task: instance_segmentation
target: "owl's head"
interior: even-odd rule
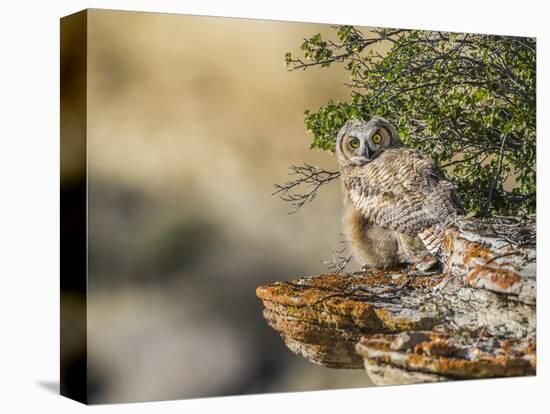
[[[388,148],[404,146],[396,130],[388,121],[380,117],[375,117],[367,122],[356,119],[349,120],[340,130],[336,139],[336,153],[340,165],[362,165],[371,161]]]

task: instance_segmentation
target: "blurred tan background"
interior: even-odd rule
[[[254,291],[257,285],[325,271],[321,261],[331,257],[330,248],[340,247],[341,196],[338,182],[323,188],[315,201],[296,214],[289,215],[290,205],[272,196],[273,184],[288,180],[287,167],[305,162],[335,170],[334,156],[309,149],[311,139],[303,123],[303,110],[324,105],[328,99],[345,99],[347,74],[339,69],[288,72],[282,63],[285,51],[298,51],[302,39],[318,32],[331,35],[334,30],[325,25],[129,12],[90,10],[88,17],[88,138],[89,208],[88,346],[91,402],[137,401],[239,394],[370,386],[364,371],[333,370],[308,363],[288,350],[279,336],[263,321],[261,304]]]

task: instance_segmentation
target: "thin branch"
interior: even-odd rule
[[[330,249],[333,255],[330,260],[323,260],[322,263],[326,268],[332,272],[336,273],[340,273],[344,271],[346,267],[353,257],[351,253],[347,254],[346,255],[347,247],[345,246],[340,249],[336,250]],[[339,242],[345,244],[344,239]]]
[[[495,191],[498,184],[499,179],[501,175],[501,171],[504,157],[504,148],[508,134],[504,134],[502,138],[501,145],[499,153],[498,164],[497,170],[494,177],[492,185],[491,185],[487,199],[487,201],[482,214],[487,215],[491,205],[494,191]]]
[[[324,185],[338,178],[341,174],[337,171],[328,171],[319,167],[315,167],[308,164],[304,164],[299,166],[292,165],[289,169],[289,175],[298,177],[296,179],[280,184],[274,184],[276,190],[271,195],[277,195],[284,201],[290,202],[295,207],[288,213],[294,213],[306,204],[312,201],[316,198],[319,188]],[[305,192],[295,192],[302,188]]]

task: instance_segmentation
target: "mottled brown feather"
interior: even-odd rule
[[[453,193],[453,185],[431,159],[424,156],[418,151],[401,147],[386,150],[372,161],[360,166],[343,166],[341,170],[343,182],[355,207],[361,211],[367,221],[384,229],[393,230],[410,235],[417,235],[428,228],[442,225],[463,212],[462,207]]]

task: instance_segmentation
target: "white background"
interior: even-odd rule
[[[94,1],[64,0],[55,2],[39,1],[4,2],[0,10],[0,345],[0,412],[80,412],[86,409],[99,413],[142,412],[152,413],[209,411],[271,413],[352,411],[367,412],[389,412],[400,411],[429,413],[504,412],[527,413],[548,412],[550,388],[548,369],[548,317],[544,318],[550,298],[544,270],[550,266],[545,256],[549,252],[543,236],[548,234],[548,170],[545,161],[549,154],[543,137],[549,129],[550,99],[548,75],[550,71],[548,14],[542,1],[414,1],[410,0],[309,2],[305,1],[236,1],[189,0],[177,3],[164,0],[120,1]],[[59,130],[59,18],[87,7],[105,8],[349,24],[537,36],[538,60],[538,274],[538,374],[536,378],[507,379],[334,391],[218,398],[138,404],[96,406],[89,408],[57,395],[52,389],[59,380]]]

